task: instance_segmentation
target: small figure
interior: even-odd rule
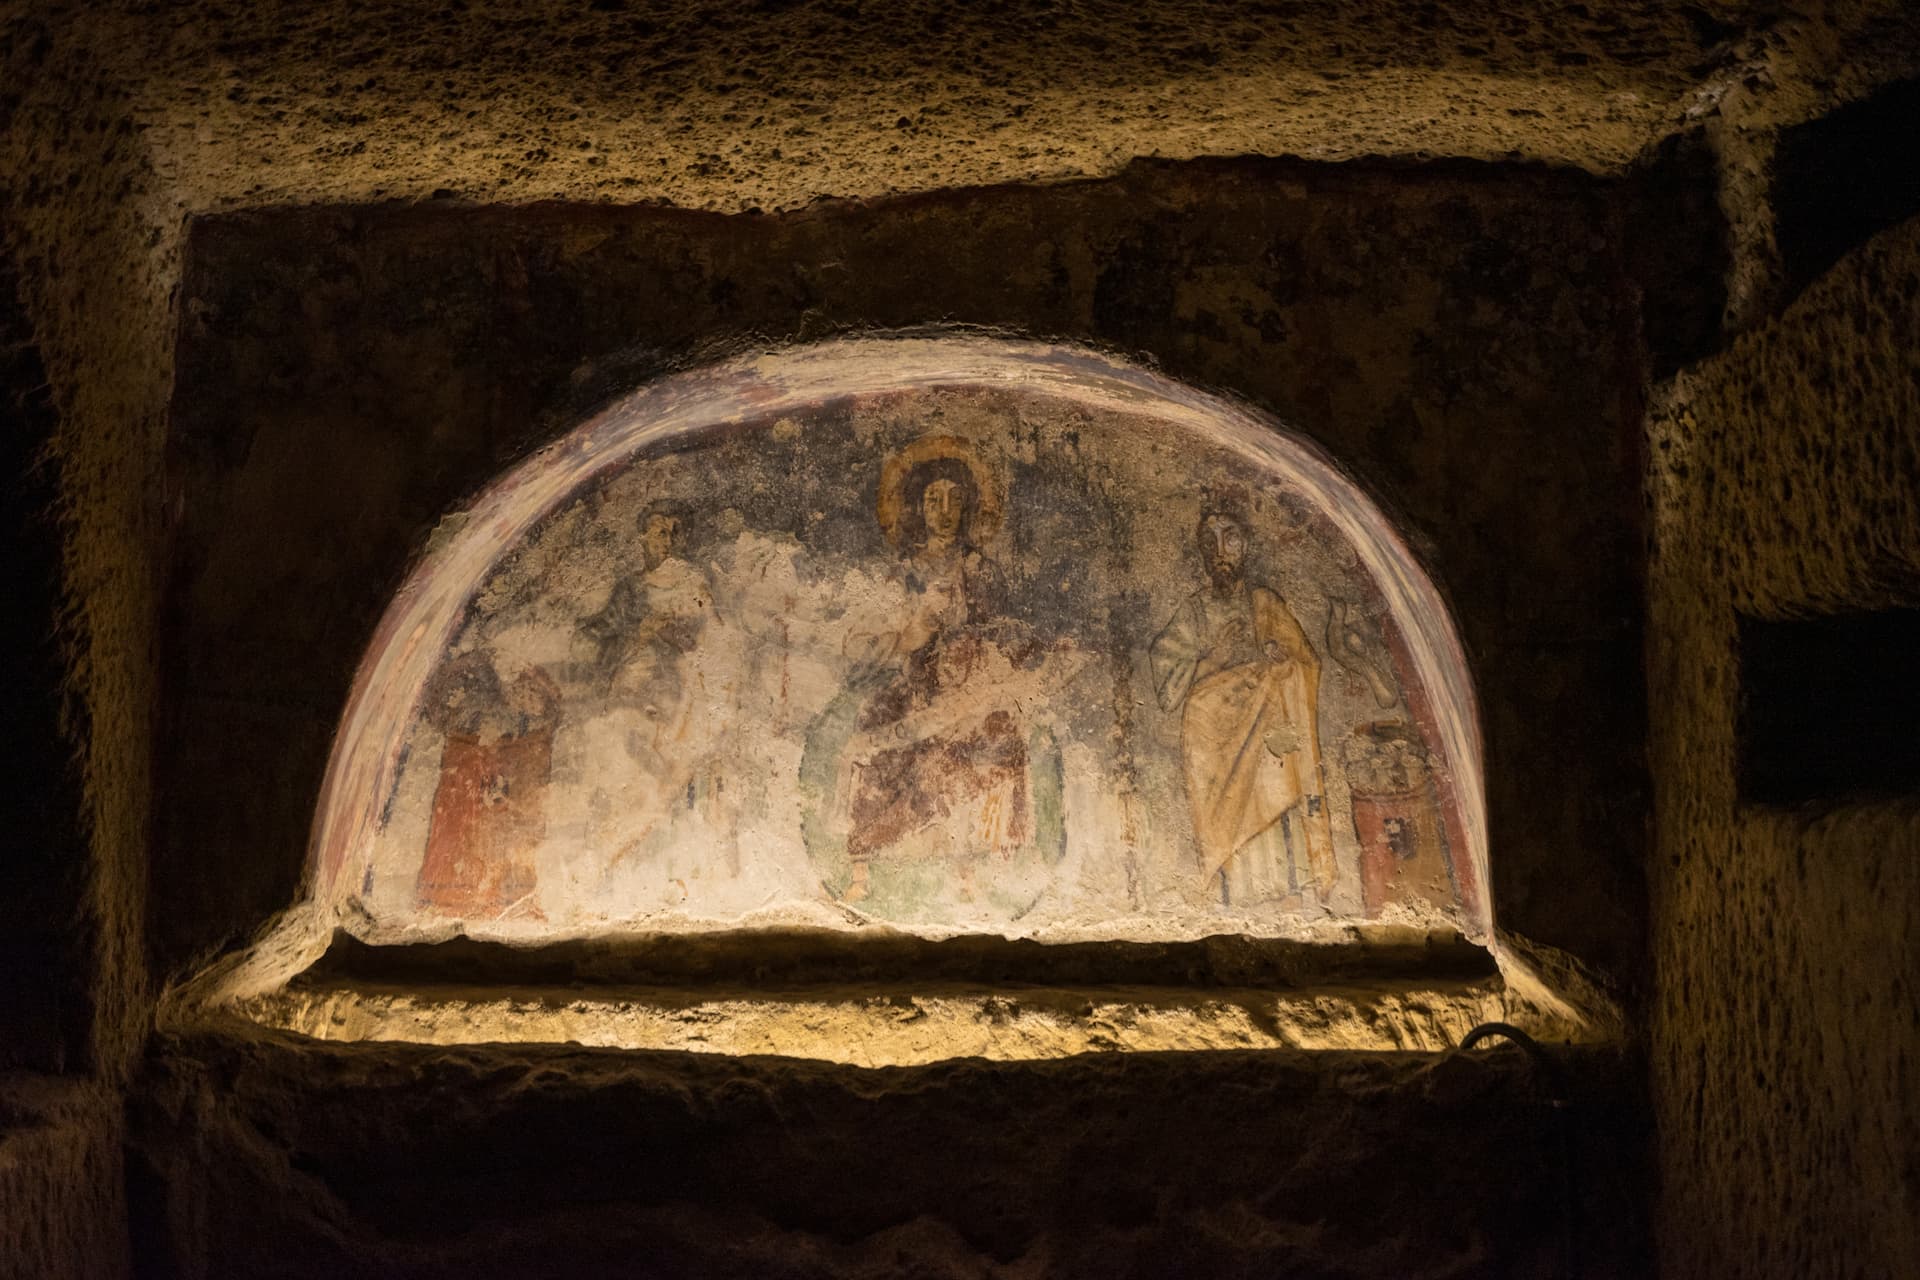
[[[1375,919],[1390,902],[1418,899],[1443,910],[1453,908],[1457,898],[1445,828],[1427,749],[1415,729],[1400,720],[1389,720],[1361,726],[1345,741],[1342,758],[1351,791],[1352,815],[1361,850],[1362,897],[1366,916]]]
[[[701,570],[675,554],[680,528],[678,517],[655,508],[643,516],[641,540],[643,573],[618,580],[603,607],[580,624],[580,636],[592,666],[612,686],[630,696],[649,681],[660,681],[664,702],[679,702],[677,659],[694,648],[713,615],[712,588]]]

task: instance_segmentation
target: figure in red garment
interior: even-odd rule
[[[1447,836],[1429,754],[1417,731],[1404,721],[1390,719],[1356,728],[1343,749],[1343,760],[1350,783],[1353,821],[1360,845],[1363,901],[1367,918],[1377,918],[1389,904],[1419,901],[1449,911],[1463,898],[1454,880]]]
[[[545,833],[544,795],[549,779],[559,691],[547,673],[533,667],[503,686],[488,653],[475,650],[448,660],[429,684],[426,716],[445,736],[424,859],[415,884],[419,905],[441,914],[481,920],[544,918],[534,896],[536,876],[532,853]]]

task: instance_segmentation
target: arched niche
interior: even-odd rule
[[[989,934],[1054,940],[1328,936],[1359,920],[1452,927],[1476,939],[1489,934],[1481,753],[1467,668],[1441,598],[1378,507],[1309,442],[1249,408],[1083,349],[977,338],[842,340],[677,374],[634,393],[514,469],[443,526],[388,610],[361,665],[333,750],[310,846],[310,923],[382,944],[464,935],[513,941],[770,926]]]

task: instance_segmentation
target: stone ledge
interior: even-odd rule
[[[1446,1051],[1479,1022],[1517,1019],[1550,1036],[1565,1030],[1519,1003],[1496,976],[1490,979],[1378,980],[1311,989],[1145,986],[986,986],[967,984],[851,984],[770,990],[737,986],[664,988],[500,987],[313,982],[239,1003],[233,1010],[265,1026],[328,1041],[393,1041],[443,1045],[544,1044],[813,1059],[863,1067],[924,1065],[963,1057],[1005,1061],[1119,1052],[1250,1050],[1343,1050]]]

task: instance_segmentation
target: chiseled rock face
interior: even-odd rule
[[[1657,985],[1651,1049],[1662,1160],[1664,1258],[1671,1276],[1830,1276],[1907,1273],[1920,1261],[1920,1201],[1913,1162],[1920,1138],[1913,1069],[1919,1059],[1920,801],[1839,802],[1805,812],[1741,803],[1736,784],[1736,614],[1768,619],[1915,605],[1920,545],[1920,223],[1910,222],[1854,251],[1779,317],[1681,378],[1652,424],[1651,688],[1659,854],[1652,877]]]
[[[457,931],[530,943],[585,934],[777,925],[856,930],[883,923],[920,934],[1149,939],[1295,932],[1379,919],[1447,926],[1484,939],[1481,756],[1469,675],[1445,605],[1376,505],[1303,437],[1242,408],[1077,347],[955,336],[834,341],[705,366],[645,387],[535,455],[455,516],[396,597],[358,670],[316,816],[312,893],[363,939],[398,942]]]
[[[137,228],[71,259],[103,306],[57,354],[69,370],[112,369],[68,418],[86,504],[75,535],[102,595],[90,674],[113,711],[96,765],[118,919],[147,918],[158,963],[173,973],[293,901],[326,750],[372,628],[434,521],[540,441],[560,435],[602,396],[685,358],[701,344],[959,320],[1151,353],[1172,376],[1256,400],[1305,427],[1379,496],[1446,590],[1474,665],[1488,750],[1494,898],[1511,924],[1620,974],[1639,951],[1633,880],[1639,730],[1633,469],[1637,306],[1621,230],[1631,185],[1514,165],[1428,170],[1247,162],[1141,166],[1109,182],[982,191],[752,218],[641,208],[293,210],[202,223],[173,346],[170,265]],[[1444,1086],[1368,1108],[1408,1061],[1306,1067],[1323,1108],[1287,1104],[1277,1129],[1246,1128],[1273,1064],[1242,1062],[1240,1077],[1187,1058],[1161,1068],[1057,1063],[1058,1095],[992,1114],[998,1076],[962,1064],[932,1106],[862,1110],[866,1080],[851,1076],[828,1100],[846,1127],[820,1138],[782,1136],[776,1112],[653,1113],[673,1142],[629,1128],[616,1148],[501,1126],[405,1156],[428,1181],[512,1161],[486,1209],[494,1222],[445,1265],[477,1271],[516,1238],[532,1274],[612,1233],[611,1257],[654,1239],[682,1272],[723,1269],[710,1251],[744,1238],[738,1270],[893,1271],[897,1248],[963,1275],[1004,1264],[1091,1274],[1137,1253],[1139,1272],[1246,1270],[1378,1274],[1541,1268],[1557,1218],[1555,1168],[1514,1078],[1469,1107]],[[458,1191],[414,1197],[358,1194],[395,1124],[458,1110],[481,1065],[435,1080],[437,1057],[401,1055],[382,1108],[307,1105],[295,1087],[348,1057],[291,1061],[268,1119],[167,1126],[165,1093],[140,1113],[140,1239],[166,1222],[183,1260],[236,1274],[370,1256],[457,1209]],[[147,761],[129,745],[154,740],[150,562],[164,514],[180,558],[159,655],[168,674],[161,820],[146,825]],[[660,1187],[608,1217],[554,1205],[584,1164]],[[725,1190],[736,1175],[805,1191],[808,1226],[779,1202],[743,1207]],[[1610,1224],[1588,1256],[1632,1254],[1641,1238],[1630,1202],[1585,1220]],[[1631,1142],[1631,1071],[1594,1085],[1610,1133]],[[618,1107],[567,1094],[540,1100],[590,1128]],[[1644,1187],[1639,1168],[1616,1146],[1594,1187]],[[832,1154],[880,1152],[844,1196]],[[163,1068],[190,1078],[219,1043],[194,1040]],[[748,1093],[807,1075],[786,1062],[748,1072]],[[335,1161],[317,1190],[307,1152],[330,1129]],[[683,1176],[688,1151],[730,1146],[736,1159]],[[1049,1114],[1072,1120],[1058,1156],[1037,1155]],[[177,448],[170,485],[154,483],[163,435]],[[1149,1071],[1117,1094],[1097,1082],[1114,1069]],[[985,1113],[1011,1145],[970,1145]],[[1212,1120],[1166,1108],[1165,1098],[1206,1099]],[[1153,1126],[1150,1138],[1101,1137],[1109,1124]],[[1050,1223],[1001,1235],[1002,1216]],[[275,1154],[291,1117],[313,1122]],[[145,399],[180,393],[170,420]],[[112,980],[137,994],[135,972],[115,964]]]
[[[411,989],[401,985],[301,987],[235,1004],[235,1012],[269,1026],[324,1040],[453,1044],[534,1043],[802,1058],[869,1067],[925,1065],[964,1057],[1001,1061],[1061,1058],[1084,1053],[1277,1049],[1447,1052],[1480,1023],[1527,1021],[1495,982],[1405,979],[1306,991],[1110,986],[1090,988],[972,988],[926,983],[768,993],[734,988],[604,993],[561,989]]]
[[[94,1082],[38,1076],[0,1076],[0,1273],[20,1277],[110,1276],[126,1274],[129,1264],[128,1226],[122,1156],[125,1133],[122,1097],[117,1089]]]
[[[592,356],[640,343],[644,373],[710,339],[955,319],[1117,344],[1303,422],[1380,483],[1458,605],[1486,702],[1497,900],[1531,934],[1628,973],[1641,952],[1637,530],[1610,489],[1639,449],[1635,290],[1665,280],[1717,311],[1712,191],[1690,190],[1681,216],[1630,214],[1578,177],[1526,168],[1284,166],[1264,193],[1224,166],[1128,165],[1217,155],[1538,161],[1611,175],[1672,129],[1700,120],[1718,141],[1719,201],[1739,245],[1730,310],[1750,320],[1768,298],[1766,152],[1777,120],[1853,94],[1903,56],[1896,4],[1829,4],[1798,61],[1770,56],[1809,30],[1754,4],[1309,4],[1244,18],[1215,7],[930,6],[887,15],[843,4],[553,6],[502,0],[458,6],[11,6],[0,21],[0,156],[7,237],[56,409],[76,694],[84,708],[91,1066],[112,1083],[143,1056],[156,984],[242,936],[291,897],[325,748],[365,636],[428,524],[539,438],[570,379],[604,392]],[[1165,1272],[1434,1275],[1548,1269],[1554,1173],[1509,1069],[1368,1059],[1099,1060],[878,1075],[715,1060],[690,1084],[648,1058],[347,1046],[297,1053],[237,1034],[159,1044],[141,1088],[132,1183],[143,1262],[198,1274],[624,1274],[641,1245],[663,1272],[935,1274]],[[1878,474],[1831,466],[1830,433],[1712,496],[1729,472],[1699,468],[1662,491],[1652,667],[1663,715],[1658,1048],[1676,1269],[1711,1276],[1778,1239],[1774,1271],[1896,1271],[1914,1252],[1898,1168],[1902,1018],[1915,984],[1896,967],[1913,902],[1910,820],[1896,812],[1730,817],[1726,591],[1779,591],[1754,606],[1884,600],[1758,529],[1819,515],[1831,557],[1855,558],[1852,493],[1911,514]],[[1776,330],[1703,373],[1694,422],[1669,432],[1718,464],[1760,455],[1715,433],[1841,432],[1808,370],[1877,404],[1906,382],[1914,341],[1856,338],[1848,326],[1912,294],[1909,240],[1893,238]],[[117,1137],[105,1106],[7,1126],[0,1232],[9,1264],[57,1275],[113,1273]],[[1635,1069],[1611,1065],[1581,1158],[1615,1199],[1586,1206],[1588,1269],[1642,1275]],[[225,312],[257,327],[234,345],[195,344],[223,320],[185,268],[197,216],[224,210],[256,230]],[[955,194],[949,188],[1117,174],[1129,217],[1097,216],[1108,182]],[[420,236],[385,240],[351,204],[415,200]],[[1642,281],[1615,266],[1676,222],[1691,227]],[[170,608],[238,641],[224,647],[161,626]],[[594,201],[616,228],[528,203]],[[204,572],[191,594],[168,589],[175,552]],[[210,715],[171,715],[198,672]],[[200,777],[226,809],[174,809]],[[809,203],[905,194],[905,206]],[[1792,499],[1751,479],[1793,474]],[[271,665],[299,681],[247,683]]]
[[[1518,1052],[1433,1059],[1373,1054],[1106,1054],[1027,1064],[971,1061],[877,1071],[766,1059],[540,1049],[312,1044],[238,1026],[221,1035],[161,1040],[144,1090],[134,1185],[165,1193],[139,1205],[158,1227],[155,1258],[203,1258],[208,1274],[274,1276],[783,1276],[1552,1275],[1560,1262],[1565,1184],[1553,1114],[1573,1120],[1577,1244],[1588,1276],[1646,1274],[1633,1059],[1598,1049],[1567,1058],[1569,1112],[1549,1114],[1541,1080]]]
[[[1324,161],[1387,155],[1531,160],[1618,172],[1739,58],[1732,47],[1771,14],[1752,0],[1708,0],[1684,10],[1647,0],[1588,5],[1485,6],[1453,0],[1413,10],[1388,2],[1298,5],[1266,13],[1180,0],[1148,10],[984,8],[915,0],[892,7],[885,18],[819,1],[721,10],[684,0],[556,8],[539,0],[486,0],[424,14],[409,6],[312,5],[295,14],[237,8],[166,12],[126,3],[23,21],[18,55],[27,68],[73,73],[131,100],[152,167],[181,206],[192,210],[451,196],[508,203],[560,197],[729,210],[794,208],[817,196],[853,197],[1110,173],[1136,156],[1295,155]]]

